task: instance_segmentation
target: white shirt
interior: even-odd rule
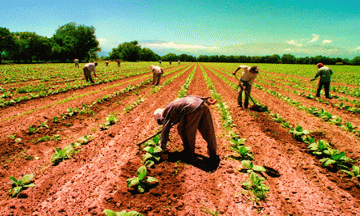
[[[151,65],[151,70],[152,68],[153,73],[158,74],[163,74],[163,71],[161,67],[157,66]]]
[[[257,76],[257,73],[254,73],[256,74],[250,72],[251,67],[245,65],[241,65],[239,66],[242,70],[243,68],[242,77],[241,75],[241,80],[248,82],[251,85],[252,84]]]
[[[83,68],[87,68],[91,73],[91,71],[95,72],[95,67],[96,67],[94,63],[88,63],[84,65]]]

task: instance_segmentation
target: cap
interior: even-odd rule
[[[317,66],[317,68],[320,68],[324,66],[323,63],[318,63]]]
[[[154,118],[157,122],[157,120],[162,120],[163,118],[163,113],[164,109],[160,108],[159,108],[155,110],[154,113]]]
[[[259,67],[255,66],[253,66],[253,68],[252,66],[250,70],[255,71],[257,74],[259,71]]]

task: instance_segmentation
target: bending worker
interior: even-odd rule
[[[159,66],[157,66],[151,65],[151,68],[153,72],[153,79],[152,84],[159,85],[161,76],[163,73],[163,69]]]
[[[320,92],[322,88],[322,86],[324,86],[325,94],[326,98],[332,99],[331,98],[329,94],[329,91],[331,79],[332,74],[333,74],[332,70],[328,67],[324,66],[322,63],[318,63],[317,66],[318,70],[319,69],[315,76],[310,80],[313,81],[318,77],[320,76],[320,80],[318,84],[316,95],[316,97],[320,97]]]
[[[239,82],[238,93],[238,106],[241,107],[242,107],[242,94],[244,90],[243,87],[245,88],[245,98],[244,107],[247,108],[248,108],[250,94],[251,92],[251,88],[252,84],[256,78],[259,72],[259,67],[255,66],[251,67],[249,67],[245,65],[241,65],[231,74],[236,75],[237,70],[243,69],[242,75]]]
[[[79,68],[79,59],[74,59],[75,64],[76,65],[74,66]]]
[[[83,66],[83,69],[86,81],[88,82],[89,80],[91,83],[95,83],[94,82],[91,76],[91,72],[93,72],[95,77],[96,77],[95,68],[95,67],[99,64],[95,62],[93,63],[88,63]]]
[[[210,111],[207,105],[215,104],[216,101],[198,96],[186,96],[188,97],[179,98],[171,102],[163,109],[160,108],[154,111],[154,117],[158,124],[163,125],[160,141],[162,150],[165,150],[169,137],[170,128],[176,124],[178,124],[177,129],[180,136],[183,142],[184,149],[184,153],[188,154],[191,159],[194,160],[195,152],[195,141],[197,128],[207,143],[208,153],[212,162],[219,162],[219,157],[217,154],[217,146],[213,123]]]

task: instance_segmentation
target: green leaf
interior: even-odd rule
[[[144,164],[146,167],[151,167],[156,163],[152,160],[146,160]]]
[[[323,166],[328,166],[336,163],[336,161],[329,158],[324,158],[319,161],[323,163]]]
[[[158,146],[156,146],[153,150],[153,154],[156,154],[162,152],[162,148]]]
[[[153,159],[153,155],[149,153],[145,153],[147,154],[142,155],[142,160],[145,161]]]
[[[116,216],[125,216],[127,214],[126,210],[124,210],[120,212],[116,212]]]
[[[253,169],[254,171],[261,172],[266,172],[266,170],[263,166],[255,165],[254,164]]]
[[[334,155],[332,155],[332,159],[337,161],[343,157],[345,156],[345,152],[341,152],[339,153],[338,153]]]
[[[143,185],[138,185],[138,188],[137,188],[139,192],[140,193],[144,193],[145,191],[145,187],[141,186]]]
[[[360,177],[360,166],[352,166],[352,171],[355,175],[356,177]]]
[[[160,134],[154,137],[153,136],[153,141],[157,146],[159,144],[160,138]]]
[[[15,197],[19,192],[20,194],[21,189],[22,191],[22,186],[19,186],[12,188],[11,192],[12,190],[12,196]]]
[[[140,183],[140,182],[139,178],[135,177],[134,178],[130,178],[126,180],[127,187],[129,187],[133,188],[139,185]]]
[[[137,171],[137,175],[140,180],[140,181],[144,179],[146,175],[147,171],[146,166],[141,166]]]
[[[104,209],[104,213],[107,215],[105,216],[117,216],[117,215],[114,211],[107,209],[105,211]]]
[[[11,176],[9,177],[12,182],[12,184],[16,184],[18,187],[19,185],[21,182],[18,181],[15,177]]]
[[[34,177],[34,175],[32,174],[28,174],[24,176],[21,180],[21,184],[23,185],[29,183]]]
[[[354,176],[354,172],[353,174],[352,172],[347,170],[341,169],[340,171],[344,172],[345,173],[350,176]]]
[[[146,183],[150,185],[155,185],[160,182],[154,177],[149,177],[146,179]]]
[[[22,187],[27,187],[27,188],[31,187],[35,187],[37,186],[33,183],[29,184],[27,184]]]
[[[135,211],[131,211],[126,213],[125,212],[124,216],[142,216],[144,215],[140,213]]]

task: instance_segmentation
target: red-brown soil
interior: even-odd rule
[[[154,94],[152,84],[147,84],[136,90],[121,94],[91,108],[94,113],[85,115],[79,114],[57,123],[52,123],[52,117],[58,117],[66,112],[67,107],[81,107],[81,104],[89,104],[102,97],[120,90],[131,84],[137,84],[146,78],[132,81],[134,77],[25,102],[8,108],[1,108],[0,139],[1,143],[0,192],[0,215],[104,215],[104,209],[111,209],[115,211],[128,210],[135,210],[146,215],[210,215],[202,210],[206,208],[221,215],[357,215],[360,207],[359,180],[346,177],[341,171],[324,169],[317,158],[309,154],[305,144],[298,142],[280,125],[271,121],[269,114],[237,108],[237,92],[212,72],[207,65],[202,65],[214,84],[217,92],[228,106],[236,127],[232,129],[246,139],[245,146],[251,146],[255,159],[254,164],[268,166],[278,171],[280,176],[273,176],[263,173],[265,183],[270,189],[266,201],[255,204],[251,196],[243,192],[241,182],[248,180],[248,175],[237,171],[241,165],[240,161],[231,158],[234,152],[229,149],[228,133],[222,126],[221,117],[216,105],[210,107],[217,137],[218,151],[221,161],[217,167],[210,166],[205,142],[198,133],[196,143],[197,160],[190,163],[182,152],[182,143],[175,126],[171,131],[170,142],[159,163],[148,169],[148,175],[159,179],[159,186],[139,195],[126,187],[126,179],[136,176],[136,170],[142,165],[141,158],[142,152],[136,144],[155,133],[159,128],[152,115],[157,108],[163,107],[176,98],[181,87],[196,66],[196,71],[188,91],[188,95],[211,96],[199,64],[171,68],[167,71],[179,70],[161,78],[161,83],[180,73],[181,75]],[[299,124],[310,130],[326,132],[321,137],[352,157],[359,158],[358,138],[257,89],[253,88],[252,95],[272,111],[287,119],[293,126]],[[95,136],[94,141],[82,146],[80,151],[71,158],[62,162],[56,166],[51,165],[50,158],[54,151],[55,146],[62,148],[85,134]],[[34,174],[36,187],[24,190],[14,199],[7,194],[11,187],[9,176],[19,178],[30,173]],[[119,117],[119,122],[112,126],[107,130],[100,130],[99,126],[110,113]],[[49,128],[32,135],[26,134],[29,125],[37,125],[47,120]],[[34,144],[32,140],[46,135],[51,136],[60,134],[61,140],[41,142]],[[128,113],[123,113],[124,108],[140,98],[145,100]],[[304,105],[322,107],[322,104],[299,97]],[[87,95],[62,104],[55,103],[67,98],[89,93]],[[17,144],[6,136],[14,133],[23,140]],[[24,160],[27,154],[39,158],[34,160]],[[344,118],[350,117],[347,113],[338,113]],[[115,84],[120,84],[114,88],[104,89]],[[236,82],[233,77],[228,76],[229,81]]]

